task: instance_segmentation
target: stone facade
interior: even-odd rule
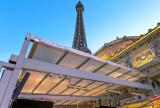
[[[157,94],[160,94],[160,23],[158,23],[156,27],[153,29],[149,29],[147,33],[143,35],[140,35],[139,38],[138,38],[130,44],[126,44],[129,45],[120,50],[122,51],[113,51],[116,52],[113,56],[105,60],[110,60],[116,63],[121,64],[130,68],[133,68],[140,72],[140,73],[144,73],[146,76],[146,78],[137,81],[139,81],[143,83],[148,83],[148,81],[147,76],[150,80],[151,78],[151,83],[154,88],[155,89]],[[95,54],[95,55],[100,57],[104,59],[106,59],[102,57],[107,57],[108,52],[104,52],[106,51],[110,48],[113,47],[111,48],[120,47],[116,45],[120,45],[118,43],[114,44],[113,42],[121,42],[123,41],[119,41],[121,39],[118,39],[116,40],[111,42],[106,45],[102,46]],[[120,98],[120,100],[127,99],[127,95],[125,92],[125,95],[121,96],[116,96],[116,99]],[[138,97],[136,96],[132,99],[137,99],[141,98],[141,99],[148,95],[152,95],[153,94],[144,93],[143,96]],[[115,100],[113,103],[112,101],[112,106],[117,105],[118,105]],[[124,41],[126,37],[120,38]],[[120,89],[123,91],[125,91],[125,89]],[[129,96],[128,94],[128,97],[132,97],[134,96]],[[111,51],[110,53],[112,53]],[[105,101],[104,99],[103,101]]]

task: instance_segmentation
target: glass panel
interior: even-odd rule
[[[53,64],[57,63],[58,60],[63,56],[65,52],[63,50],[59,50],[48,47],[42,45],[38,45],[38,47],[36,49],[34,54],[32,58],[38,60],[45,61],[51,63],[55,63]]]
[[[97,88],[88,92],[83,95],[84,96],[89,96],[99,91],[106,89],[106,86],[101,86]]]
[[[109,75],[110,76],[116,78],[117,77],[123,74],[124,73],[115,72]]]
[[[98,73],[107,74],[111,72],[115,69],[118,68],[109,64],[106,65],[106,66],[96,72]]]
[[[138,77],[134,77],[128,80],[132,81],[135,81],[139,79]]]
[[[75,102],[75,100],[72,100],[64,103],[65,105],[69,105],[71,103]]]
[[[106,90],[103,90],[99,92],[92,95],[93,96],[98,96],[106,93]]]
[[[69,89],[67,90],[63,93],[61,94],[65,95],[69,95],[78,90],[76,89]]]
[[[77,56],[76,54],[72,54],[70,53],[68,54],[67,55],[60,63],[60,65],[67,67],[74,68],[75,68],[81,64],[87,59],[81,56]]]
[[[93,81],[90,80],[83,80],[77,84],[75,85],[78,86],[83,87],[87,85]]]
[[[68,80],[64,80],[64,81],[60,83],[57,87],[52,90],[49,94],[58,94],[66,89],[69,84],[68,85]]]
[[[91,90],[96,87],[104,83],[101,82],[96,82],[92,84],[88,86],[87,85],[87,89]]]
[[[31,93],[36,86],[43,78],[46,74],[45,73],[37,72],[32,71],[31,73],[30,71],[30,75],[27,81],[22,90],[23,93]]]
[[[87,91],[81,90],[77,92],[72,95],[80,95],[86,92]]]
[[[56,75],[49,75],[39,86],[35,91],[34,93],[45,93],[58,83],[62,78],[58,78],[60,77]]]
[[[61,105],[69,100],[61,100],[57,102],[56,101],[55,105]]]
[[[0,79],[1,81],[4,71],[5,68],[2,68],[0,67],[1,68],[0,73]]]
[[[89,72],[93,71],[98,68],[102,65],[103,65],[103,63],[97,62],[93,60],[89,60],[88,62],[83,65],[80,69],[80,70],[87,71],[91,71]]]

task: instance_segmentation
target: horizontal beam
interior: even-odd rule
[[[13,64],[6,62],[0,61],[0,70],[2,67],[9,68],[14,68],[15,66],[15,64]]]
[[[98,96],[100,97],[94,96],[83,96],[69,95],[59,95],[45,94],[31,94],[21,93],[18,98],[20,99],[24,99],[39,100],[98,100],[104,97],[102,97]]]
[[[107,83],[111,83],[121,85],[132,87],[145,89],[150,90],[152,90],[152,86],[145,84],[134,82],[122,79],[115,78],[96,73],[88,72],[75,69],[62,66],[58,65],[45,62],[44,62],[37,60],[29,59],[25,59],[22,65],[22,68],[28,70],[32,70],[41,72],[45,72],[54,74],[58,74],[74,77],[86,79],[91,80],[103,82]]]

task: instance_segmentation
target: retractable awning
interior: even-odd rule
[[[122,86],[152,90],[152,87],[146,84],[139,83],[134,81],[136,81],[146,76],[140,73],[133,69],[125,67],[121,65],[114,63],[110,61],[104,60],[98,57],[70,48],[57,44],[53,42],[46,41],[42,39],[34,37],[27,37],[27,39],[33,43],[29,52],[29,56],[24,61],[22,67],[24,68],[20,77],[22,77],[25,72],[30,72],[30,75],[21,92],[20,98],[24,98],[27,97],[31,99],[38,95],[45,98],[48,96],[54,95],[63,97],[64,96],[68,96],[67,100],[62,98],[56,99],[52,99],[55,100],[55,104],[71,104],[76,102],[73,100],[73,96],[80,96],[81,99],[77,98],[78,101],[81,101],[82,99],[88,99],[94,100],[96,96],[100,96],[105,93],[107,89],[115,90],[118,87]],[[89,96],[89,98],[84,97]],[[69,97],[71,100],[68,100]]]

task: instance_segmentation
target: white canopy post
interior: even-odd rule
[[[3,93],[3,99],[2,100],[0,104],[0,108],[8,108],[10,105],[11,99],[16,85],[18,78],[19,75],[21,71],[22,67],[23,61],[25,58],[29,45],[30,41],[26,39],[23,44],[22,48],[20,52],[20,54],[17,61],[15,66],[12,72],[10,79],[8,78],[10,77],[4,77],[8,79],[7,80],[9,79],[9,81],[7,85],[7,86],[2,87],[1,90],[2,88],[5,89],[5,93]],[[6,70],[5,72],[10,72]],[[1,95],[2,93],[3,92],[0,92]],[[3,83],[4,85],[4,82]]]

